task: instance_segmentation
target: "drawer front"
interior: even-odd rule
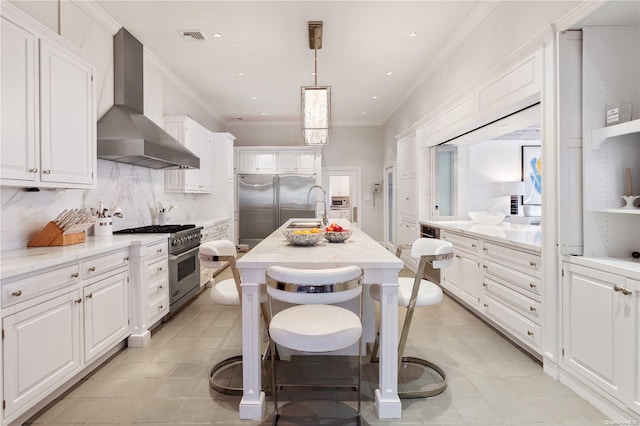
[[[441,235],[441,239],[451,242],[455,247],[459,249],[476,253],[479,249],[480,244],[478,239],[473,238],[457,234],[454,234],[446,231],[442,231]]]
[[[129,262],[129,254],[128,250],[121,250],[94,257],[81,262],[82,278],[86,279],[94,277],[106,272],[125,266],[128,266]]]
[[[540,323],[540,302],[536,301],[521,294],[495,281],[485,277],[483,285],[487,294],[503,302],[508,306],[522,314],[537,323]]]
[[[539,349],[540,345],[540,326],[519,314],[490,296],[486,295],[484,304],[485,312],[489,318],[493,319],[497,323],[507,330],[513,333],[516,337],[532,346]]]
[[[27,277],[2,285],[2,306],[7,307],[63,287],[75,285],[79,282],[79,264],[75,263],[70,265],[37,275]]]
[[[168,241],[165,241],[151,245],[147,247],[147,255],[148,259],[152,259],[159,256],[167,256],[168,254]]]
[[[154,299],[149,301],[148,308],[148,321],[149,325],[154,323],[169,313],[169,298],[167,293],[166,297]]]
[[[147,264],[147,282],[164,281],[168,281],[168,260],[169,259],[165,258],[158,261],[152,262]]]
[[[541,270],[541,257],[538,255],[506,247],[489,242],[485,242],[483,248],[484,254],[486,258],[493,258],[498,259],[511,265],[518,270],[528,271],[538,277]]]
[[[540,279],[532,275],[527,274],[501,264],[489,260],[485,260],[484,265],[485,273],[499,277],[517,286],[517,287],[537,295],[541,295],[540,288]]]

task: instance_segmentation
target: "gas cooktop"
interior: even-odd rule
[[[153,225],[134,228],[125,229],[113,232],[115,234],[147,233],[175,233],[186,230],[195,228],[197,226],[193,224],[189,224],[185,225]]]

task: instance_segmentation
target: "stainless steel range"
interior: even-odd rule
[[[198,254],[200,242],[202,237],[201,232],[202,227],[197,227],[193,225],[154,225],[127,229],[114,232],[114,234],[149,233],[166,233],[170,234],[168,242],[169,246],[169,275],[170,297],[170,313],[174,312],[194,297],[199,292],[200,270],[200,263]]]

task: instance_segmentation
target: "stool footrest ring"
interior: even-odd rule
[[[402,357],[402,363],[407,363],[420,365],[434,371],[442,378],[442,382],[428,389],[419,390],[399,391],[398,394],[400,399],[409,399],[433,397],[442,393],[447,389],[447,383],[446,374],[442,368],[435,364],[424,359],[413,357]]]

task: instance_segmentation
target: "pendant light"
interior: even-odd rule
[[[305,144],[310,145],[323,145],[327,143],[330,126],[330,86],[318,86],[318,67],[317,50],[322,48],[322,41],[323,21],[311,21],[308,23],[309,33],[309,42],[310,48],[314,50],[314,55],[315,61],[314,65],[315,69],[314,75],[315,79],[313,87],[301,87],[302,125],[302,130],[304,137]]]

